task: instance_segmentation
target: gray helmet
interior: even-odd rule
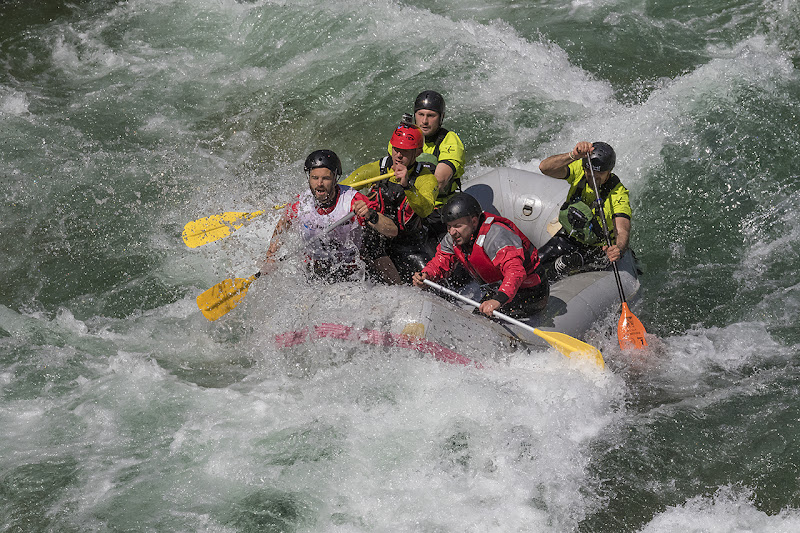
[[[590,155],[590,160],[592,168],[595,172],[610,171],[615,167],[616,155],[614,149],[606,143],[602,142],[592,142],[593,150]]]
[[[445,224],[466,216],[480,216],[483,210],[478,201],[472,196],[463,192],[459,192],[450,199],[441,210],[441,216],[442,220]]]
[[[430,90],[427,90],[420,93],[417,97],[414,103],[414,113],[421,109],[431,110],[438,113],[443,120],[445,113],[445,102],[443,96],[438,92]]]
[[[333,172],[337,178],[342,175],[342,167],[340,159],[333,151],[324,149],[314,151],[305,159],[304,170],[307,174],[314,168],[327,168]]]

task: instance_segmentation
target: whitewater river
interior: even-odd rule
[[[0,530],[14,532],[154,531],[263,532],[792,532],[800,530],[800,121],[800,8],[795,0],[667,1],[607,0],[543,1],[81,0],[0,0],[0,459]],[[197,311],[195,296],[224,278],[253,275],[269,240],[279,205],[304,188],[303,160],[312,149],[329,148],[341,155],[346,173],[383,155],[391,131],[422,89],[440,90],[448,100],[445,126],[458,132],[468,149],[465,182],[502,165],[533,170],[542,157],[568,151],[578,141],[608,141],[618,153],[616,172],[632,193],[633,243],[645,272],[634,311],[653,338],[644,363],[618,349],[615,331],[617,309],[599,321],[587,337],[606,356],[607,372],[594,372],[553,352],[476,353],[470,345],[450,347],[483,362],[483,368],[448,364],[410,350],[324,341],[288,349],[277,348],[274,334],[341,316],[370,321],[348,295],[365,293],[391,317],[395,303],[414,297],[416,289],[355,284],[327,287],[307,283],[291,263],[253,286],[238,309],[211,323]],[[191,250],[180,241],[184,223],[219,212],[265,209],[269,214],[221,242]]]

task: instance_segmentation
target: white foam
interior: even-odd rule
[[[28,114],[30,102],[28,96],[24,93],[8,87],[0,85],[0,116],[24,116]]]
[[[661,86],[652,92],[646,101],[636,106],[623,106],[606,97],[590,112],[595,116],[602,116],[603,120],[576,120],[553,142],[545,146],[543,156],[564,152],[580,140],[603,140],[613,145],[618,157],[615,169],[629,188],[647,177],[647,171],[660,163],[662,148],[669,143],[692,143],[688,138],[694,134],[688,130],[694,126],[692,119],[695,113],[705,110],[704,103],[712,94],[715,99],[735,98],[736,94],[752,86],[768,92],[777,80],[791,80],[794,75],[791,61],[780,49],[759,35],[745,40],[730,48],[717,47],[709,51],[714,58],[693,71],[673,79],[661,79]]]
[[[672,506],[660,513],[642,529],[640,533],[664,533],[678,531],[704,533],[746,533],[755,531],[775,533],[790,533],[800,530],[800,512],[796,509],[785,509],[777,514],[769,514],[759,509],[750,491],[740,488],[726,486],[720,488],[712,497],[698,496],[690,499],[681,506]]]
[[[573,65],[567,53],[545,39],[528,40],[507,23],[458,20],[395,1],[314,3],[207,1],[132,1],[117,5],[96,20],[50,26],[52,56],[60,72],[89,88],[70,102],[69,112],[78,114],[89,104],[130,105],[142,122],[138,132],[156,140],[131,157],[96,148],[90,133],[53,126],[66,141],[48,138],[39,159],[60,162],[60,187],[94,186],[112,170],[133,181],[130,209],[145,199],[143,184],[152,185],[164,212],[153,217],[148,250],[154,270],[130,283],[199,284],[175,302],[121,319],[101,316],[77,319],[67,303],[54,318],[45,313],[20,314],[0,305],[0,324],[12,337],[0,339],[3,346],[31,346],[42,362],[71,377],[46,379],[39,399],[6,401],[1,412],[4,435],[15,444],[13,466],[48,456],[76,457],[80,470],[60,509],[78,509],[74,529],[124,529],[134,522],[154,530],[173,519],[222,530],[215,507],[238,508],[248,494],[273,488],[309,505],[318,530],[570,531],[600,504],[585,488],[591,485],[592,446],[609,428],[629,421],[624,379],[611,373],[588,373],[556,352],[482,354],[485,369],[445,365],[410,351],[326,342],[294,350],[276,350],[272,337],[277,332],[338,316],[356,317],[364,325],[393,319],[391,304],[410,295],[410,288],[355,288],[387,306],[383,314],[364,316],[356,298],[341,289],[305,284],[297,261],[253,286],[241,305],[221,322],[209,323],[198,313],[193,297],[216,280],[254,273],[277,217],[264,217],[219,243],[197,251],[178,250],[183,222],[225,210],[254,210],[303,189],[302,156],[321,141],[339,143],[353,159],[385,144],[384,134],[350,128],[350,116],[389,123],[408,107],[419,84],[436,82],[447,89],[448,107],[463,125],[486,117],[492,131],[520,142],[507,161],[535,170],[537,159],[566,149],[578,140],[603,138],[616,146],[626,185],[645,180],[665,144],[691,142],[692,116],[709,94],[735,100],[741,90],[762,86],[766,91],[795,76],[788,58],[762,39],[752,38],[734,47],[709,49],[712,61],[692,72],[665,81],[640,105],[617,104],[610,84]],[[669,363],[652,369],[652,383],[690,402],[708,403],[760,386],[756,378],[717,391],[702,380],[720,374],[733,380],[753,362],[792,355],[772,340],[766,325],[753,320],[719,328],[697,328],[664,340]],[[746,496],[698,498],[668,509],[646,526],[655,531],[721,523],[732,528],[797,526],[794,511],[766,517]],[[519,108],[531,102],[557,104],[576,121],[543,147],[529,143],[543,132],[516,121]],[[270,14],[278,5],[288,16],[315,8],[331,19],[316,47],[303,41],[320,29],[314,21],[272,39]],[[7,92],[0,96],[0,112],[14,116],[28,115],[31,94]],[[771,261],[786,240],[754,245],[748,259]],[[0,377],[11,393],[25,395],[20,386],[16,361]],[[475,151],[495,157],[494,140],[477,140],[484,126],[471,127]],[[358,58],[370,55],[392,68],[358,66]],[[282,59],[267,67],[251,57],[280,52]],[[412,53],[394,43],[397,34],[420,46]],[[125,29],[112,47],[104,36],[112,26]],[[492,165],[471,160],[468,172],[475,176]],[[578,16],[601,2],[572,2]],[[312,98],[309,108],[289,102],[292,98]],[[585,123],[592,113],[603,114],[604,121]],[[164,97],[151,107],[144,94]],[[204,51],[197,41],[219,39]],[[98,210],[115,202],[102,196]],[[128,192],[115,182],[116,196]],[[793,286],[785,294],[798,301]]]

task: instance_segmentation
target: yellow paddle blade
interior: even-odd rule
[[[600,351],[593,346],[568,335],[562,333],[549,331],[543,331],[537,328],[534,333],[545,340],[567,357],[573,358],[585,359],[593,363],[603,370],[604,367],[604,360]]]
[[[265,211],[257,211],[252,213],[244,212],[227,212],[192,221],[186,224],[182,236],[184,241],[187,246],[193,248],[227,237],[233,230],[241,228],[246,222],[258,216],[262,215]]]
[[[247,278],[243,278],[227,279],[217,284],[200,294],[196,299],[198,307],[206,318],[211,321],[215,321],[233,309],[245,295],[250,284],[261,275],[259,273]]]
[[[413,322],[406,324],[401,333],[401,335],[423,339],[425,338],[425,328],[424,324],[417,322]]]
[[[630,311],[626,302],[622,302],[622,312],[618,324],[618,339],[620,348],[625,349],[635,348],[636,349],[642,349],[648,346],[645,336],[646,331],[643,325],[635,315]]]

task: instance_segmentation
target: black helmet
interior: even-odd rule
[[[327,168],[333,172],[337,178],[342,175],[342,167],[340,159],[333,151],[324,149],[314,151],[305,159],[304,170],[307,174],[314,168]]]
[[[420,93],[417,97],[414,104],[414,113],[421,109],[431,110],[438,113],[443,120],[445,113],[445,101],[441,94],[435,91],[427,90]]]
[[[441,210],[441,218],[445,224],[466,216],[480,216],[483,211],[478,201],[471,195],[463,192],[459,192],[450,199]]]
[[[593,171],[609,171],[613,169],[615,165],[616,157],[615,151],[611,146],[603,142],[592,142],[593,149],[590,155],[590,160]]]

